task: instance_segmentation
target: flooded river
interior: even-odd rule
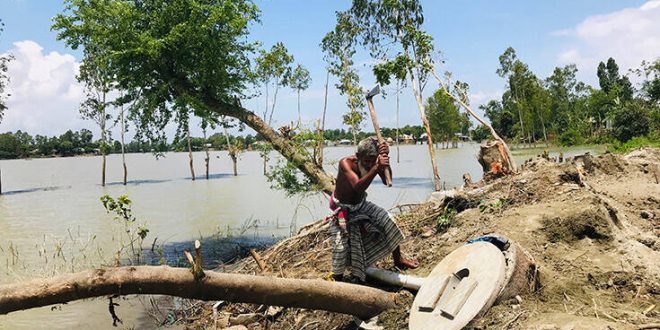
[[[143,247],[160,246],[168,264],[175,264],[182,256],[182,249],[191,247],[192,240],[201,239],[205,251],[214,265],[227,262],[238,248],[260,243],[267,244],[278,238],[287,236],[296,228],[327,215],[327,202],[322,196],[288,197],[282,192],[273,189],[262,173],[263,163],[257,152],[245,152],[240,157],[237,176],[233,176],[231,162],[225,151],[211,152],[210,179],[204,179],[204,153],[194,153],[197,181],[191,181],[187,153],[170,153],[159,159],[150,154],[127,154],[129,182],[125,187],[122,183],[121,155],[110,155],[108,159],[106,187],[100,185],[101,157],[87,157],[0,161],[3,194],[0,198],[0,284],[13,282],[111,264],[120,243],[123,227],[106,212],[99,199],[104,193],[114,197],[127,194],[133,202],[133,211],[138,223],[145,225],[149,232]],[[393,187],[374,185],[368,190],[370,200],[387,208],[400,204],[418,202],[427,198],[433,187],[427,147],[418,145],[402,145],[399,164],[395,147],[391,147]],[[107,299],[94,299],[89,301],[75,302],[53,308],[47,307],[0,316],[0,329],[34,329],[111,328]],[[462,175],[468,172],[476,182],[482,175],[476,159],[478,144],[466,143],[455,149],[437,149],[440,177],[448,189],[462,184]],[[122,328],[154,328],[153,320],[147,316],[142,302],[136,299],[120,300],[117,312],[124,321]],[[353,146],[325,148],[326,170],[335,174],[337,159],[354,152]],[[540,149],[513,151],[519,163],[531,155],[540,153]],[[564,151],[566,156],[584,152],[583,148]],[[600,153],[602,149],[587,148],[593,153]],[[224,240],[228,235],[235,238],[230,243]]]

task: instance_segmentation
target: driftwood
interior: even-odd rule
[[[363,319],[367,319],[396,306],[396,294],[369,287],[345,283],[319,280],[292,279],[236,274],[222,273],[207,271],[202,279],[196,280],[189,269],[164,266],[130,266],[124,267],[91,270],[44,279],[39,279],[7,285],[0,285],[0,315],[16,311],[100,296],[140,294],[160,294],[200,300],[218,300],[324,310],[357,316]]]

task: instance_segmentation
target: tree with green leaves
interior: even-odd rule
[[[266,85],[267,91],[269,85],[272,83],[274,87],[274,94],[269,115],[267,107],[264,115],[264,120],[268,117],[268,125],[272,125],[272,118],[276,105],[278,92],[281,87],[285,87],[289,85],[292,73],[291,65],[294,61],[294,57],[290,54],[283,43],[279,42],[272,46],[270,51],[267,52],[262,50],[260,55],[256,60],[256,72],[259,78]]]
[[[255,70],[258,78],[265,86],[266,92],[266,106],[263,118],[265,121],[268,117],[268,125],[271,126],[274,112],[276,105],[278,92],[280,88],[289,85],[292,70],[291,66],[294,60],[293,56],[289,53],[283,43],[279,42],[272,46],[269,52],[261,50],[259,56],[256,60],[256,66]],[[272,147],[266,146],[260,150],[260,154],[263,159],[264,165],[264,176],[267,172],[266,167]],[[274,89],[274,93],[271,107],[269,112],[269,105],[268,92],[272,82]]]
[[[321,42],[321,47],[325,54],[324,58],[328,64],[329,72],[339,79],[338,83],[335,86],[342,95],[347,97],[347,102],[348,110],[342,117],[344,124],[350,127],[353,137],[353,144],[357,146],[357,135],[361,125],[365,118],[365,114],[362,110],[366,104],[365,101],[365,92],[359,85],[359,76],[354,66],[354,62],[353,57],[355,53],[354,45],[359,29],[351,16],[344,12],[336,12],[337,24],[334,30],[326,34]]]
[[[307,89],[311,83],[311,78],[307,69],[302,66],[303,65],[298,64],[293,70],[289,79],[289,84],[292,89],[296,90],[297,94],[298,121],[298,128],[301,124],[300,96],[301,92]]]
[[[457,133],[461,130],[462,118],[458,107],[444,89],[438,89],[433,95],[428,98],[425,106],[431,126],[431,131],[433,135],[433,140],[437,142],[447,142],[455,140],[455,133]]]
[[[314,164],[306,150],[300,150],[253,112],[241,106],[241,99],[246,98],[246,91],[257,82],[249,59],[256,53],[257,45],[246,38],[249,26],[259,19],[259,10],[253,2],[244,0],[222,2],[203,0],[169,1],[162,0],[129,2],[116,0],[99,1],[79,0],[65,0],[65,11],[55,17],[53,28],[58,34],[58,38],[75,50],[90,44],[98,45],[110,59],[108,67],[109,75],[115,78],[118,88],[126,93],[126,103],[136,101],[130,108],[130,116],[136,123],[139,131],[157,141],[164,136],[164,127],[172,120],[174,111],[171,106],[175,102],[182,102],[191,106],[195,116],[215,122],[223,115],[237,119],[255,130],[298,169],[308,176],[324,191],[330,193],[335,189],[332,178]]]
[[[105,187],[106,179],[106,157],[109,147],[107,143],[107,136],[109,133],[108,121],[111,120],[111,116],[106,109],[113,103],[108,99],[108,95],[113,88],[113,81],[108,70],[108,59],[103,53],[103,49],[95,45],[87,44],[84,52],[84,56],[77,80],[83,83],[85,88],[86,97],[81,104],[79,110],[83,118],[92,121],[99,127],[100,133],[100,151],[102,156],[101,181],[101,185]]]
[[[614,59],[610,57],[607,61],[607,63],[600,62],[597,68],[597,75],[599,80],[599,84],[603,92],[609,95],[614,99],[620,100],[617,102],[623,102],[631,100],[634,92],[629,77],[620,75],[618,65]]]
[[[645,79],[642,84],[642,90],[645,95],[651,103],[657,106],[660,106],[660,58],[659,58],[652,62],[642,61],[642,68],[639,74],[644,76]]]

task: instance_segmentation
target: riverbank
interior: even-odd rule
[[[580,329],[634,329],[641,325],[656,322],[660,314],[660,266],[657,262],[660,258],[660,149],[643,149],[621,156],[608,153],[597,157],[576,157],[564,163],[538,158],[528,161],[521,173],[486,183],[476,198],[465,200],[457,207],[445,200],[432,201],[418,205],[397,215],[397,221],[408,238],[402,248],[422,263],[421,268],[404,272],[424,277],[446,255],[472,238],[489,233],[500,233],[519,243],[533,255],[540,269],[540,288],[534,292],[495,306],[482,318],[473,322],[472,329],[557,329],[566,327]],[[300,234],[259,253],[266,267],[262,272],[253,258],[244,259],[226,271],[292,278],[324,278],[330,271],[331,245],[325,224],[317,223],[302,230]],[[243,323],[250,329],[354,329],[353,317],[328,312],[297,309],[272,309],[246,304],[223,305],[214,317],[210,302],[197,310],[192,328],[222,328],[234,323]],[[403,302],[400,307],[380,315],[378,323],[386,329],[405,328],[413,294],[402,289],[400,293]],[[391,260],[384,260],[377,266],[394,270]],[[385,290],[398,291],[395,287]]]

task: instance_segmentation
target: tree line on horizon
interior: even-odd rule
[[[33,136],[26,132],[21,131],[0,133],[0,159],[12,159],[54,157],[67,157],[94,154],[100,155],[103,151],[107,154],[121,154],[121,145],[119,140],[109,139],[105,149],[101,149],[103,143],[98,139],[94,140],[93,133],[87,129],[76,131],[69,130],[58,136],[49,136],[37,135]],[[249,134],[245,135],[235,135],[229,134],[228,138],[222,133],[214,133],[206,138],[202,137],[191,137],[191,146],[194,151],[202,151],[206,145],[215,150],[228,150],[228,146],[239,144],[242,151],[253,149],[254,143],[265,141],[258,135]],[[187,143],[185,139],[169,142],[165,140],[157,141],[134,139],[125,145],[125,153],[149,153],[182,152],[187,151]],[[323,132],[324,139],[329,142],[337,142],[343,140],[353,140],[353,131],[342,129],[328,129]],[[400,135],[409,135],[417,139],[424,133],[424,129],[419,125],[407,125],[399,129]],[[381,131],[385,138],[396,139],[396,128],[382,127]],[[360,131],[357,136],[361,139],[371,135],[373,133]]]

